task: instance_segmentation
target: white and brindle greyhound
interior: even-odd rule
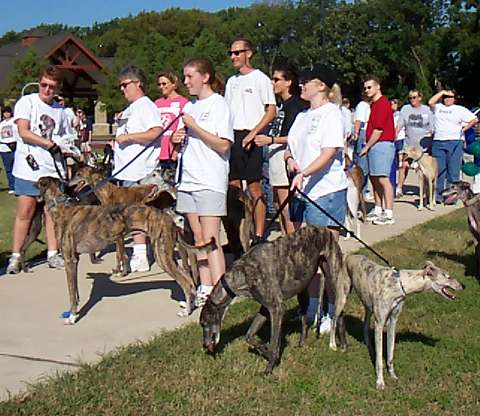
[[[424,267],[418,270],[396,270],[389,267],[380,266],[363,255],[356,255],[352,254],[346,256],[344,263],[346,271],[350,278],[341,290],[337,285],[336,298],[336,316],[341,317],[348,294],[353,286],[365,309],[364,332],[364,339],[373,357],[373,350],[369,335],[370,317],[374,316],[376,363],[376,389],[384,389],[385,385],[383,374],[383,332],[386,325],[387,337],[387,369],[392,378],[397,379],[394,369],[393,360],[394,353],[396,324],[406,297],[414,293],[429,292],[436,293],[448,300],[453,300],[457,297],[449,290],[463,290],[463,285],[453,278],[444,270],[427,261]],[[341,325],[339,329],[341,333],[340,338],[343,343],[342,348],[346,349],[345,334],[345,326]],[[331,345],[335,346],[335,318],[331,333]]]

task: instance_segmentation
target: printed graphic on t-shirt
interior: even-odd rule
[[[54,130],[56,125],[55,120],[48,115],[44,114],[40,116],[40,122],[39,127],[40,131],[40,135],[44,138],[51,141],[52,139]]]
[[[320,121],[320,117],[312,117],[309,128],[308,127],[307,134],[314,134],[317,130]]]
[[[252,94],[253,92],[253,90],[250,86],[248,89],[247,87],[244,91],[247,93]]]
[[[170,123],[177,117],[181,110],[178,106],[174,107],[162,107],[158,108],[160,115],[162,126],[163,129],[167,127],[169,123]],[[173,131],[171,127],[169,130],[164,133],[164,136],[168,136],[172,135],[174,130]],[[174,104],[179,104],[177,103],[171,103]]]
[[[428,125],[428,115],[424,114],[410,114],[409,113],[407,125],[412,127],[419,128],[423,128],[427,127],[426,122],[425,124],[426,121]]]
[[[269,135],[273,137],[281,136],[280,135],[280,134],[283,124],[285,117],[285,111],[281,107],[278,111],[277,117],[274,120],[271,125],[271,127],[269,131]]]
[[[12,138],[13,136],[13,129],[11,125],[6,125],[8,126],[4,126],[1,130],[0,135],[3,139]]]

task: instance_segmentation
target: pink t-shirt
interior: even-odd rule
[[[160,98],[155,101],[155,104],[159,109],[161,116],[163,128],[167,126],[174,118],[180,114],[188,100],[182,96],[178,96],[172,99],[164,98]],[[178,124],[178,119],[164,134],[161,139],[161,147],[159,159],[162,160],[169,160],[172,153],[172,146],[170,142],[170,136],[176,131]]]

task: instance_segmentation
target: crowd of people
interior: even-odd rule
[[[420,147],[437,159],[439,166],[437,197],[439,203],[445,183],[459,181],[463,148],[461,135],[478,121],[475,115],[456,103],[457,96],[454,90],[441,90],[428,101],[430,108],[422,104],[423,94],[415,89],[408,93],[409,104],[402,106],[399,100],[390,100],[382,94],[381,81],[373,75],[364,79],[362,99],[352,113],[349,100],[342,96],[336,72],[320,63],[300,72],[290,63],[282,62],[273,66],[271,77],[253,66],[254,47],[249,39],[239,38],[232,42],[228,54],[236,73],[224,84],[208,59],[191,59],[183,67],[184,84],[193,101],[179,94],[181,83],[175,72],[163,71],[156,76],[161,97],[154,102],[146,94],[146,75],[134,64],[123,68],[118,75],[118,85],[128,105],[116,118],[118,126],[114,143],[114,171],[122,171],[115,177],[124,187],[132,187],[159,166],[163,169],[176,169],[177,193],[176,211],[185,215],[193,232],[195,243],[201,245],[213,238],[219,241],[221,218],[227,214],[227,192],[230,187],[245,188],[252,201],[254,226],[253,245],[263,240],[265,228],[266,206],[262,184],[262,167],[265,156],[269,162],[268,174],[277,208],[283,206],[280,221],[283,233],[291,233],[303,224],[315,224],[329,227],[337,233],[345,220],[347,183],[343,156],[346,149],[352,149],[354,162],[360,166],[371,184],[371,195],[375,206],[366,218],[379,226],[394,224],[393,208],[395,196],[401,196],[409,167],[401,152],[404,144]],[[22,97],[16,104],[14,114],[8,106],[3,109],[0,149],[8,177],[9,190],[17,196],[12,252],[7,269],[8,273],[18,273],[20,252],[36,207],[38,193],[34,183],[42,176],[58,176],[53,159],[61,157],[56,140],[74,129],[82,152],[90,152],[91,131],[82,110],[68,111],[57,94],[62,84],[62,71],[50,65],[39,76],[39,92]],[[200,285],[196,299],[200,306],[225,271],[225,259],[221,246],[198,258]],[[149,271],[146,236],[138,233],[134,238],[130,267],[132,271]],[[45,211],[45,222],[49,267],[63,267],[51,220]],[[328,330],[334,305],[330,303],[320,330]],[[315,282],[311,282],[311,310],[316,310]],[[314,204],[319,204],[329,215],[322,213]],[[363,191],[368,194],[367,179]]]

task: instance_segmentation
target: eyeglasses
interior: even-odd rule
[[[55,90],[57,88],[57,84],[51,84],[43,82],[39,84],[40,88],[45,89],[49,88],[47,89]]]
[[[455,96],[453,95],[445,95],[443,96],[444,100],[446,98],[455,98]]]
[[[160,82],[156,84],[159,86],[166,86],[169,84],[166,82]]]
[[[408,97],[409,99],[410,100],[419,98],[419,96],[417,95],[413,96],[410,96]]]
[[[369,90],[373,88],[373,86],[366,86],[364,87],[364,91],[365,91]]]
[[[229,50],[228,53],[229,56],[233,55],[238,57],[240,54],[250,50],[251,49],[241,49],[239,50]]]
[[[272,81],[276,83],[276,82],[280,81],[284,81],[284,79],[275,77],[274,78],[273,76]]]
[[[119,88],[121,89],[125,89],[128,85],[134,82],[139,82],[135,80],[128,80],[130,81],[125,81],[119,84]]]

